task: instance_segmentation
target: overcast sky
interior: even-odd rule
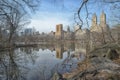
[[[55,28],[56,24],[63,24],[64,28],[65,30],[69,24],[70,26],[73,30],[74,20],[74,13],[77,12],[78,9],[81,4],[81,2],[79,2],[83,0],[57,0],[56,1],[54,4],[54,0],[41,0],[40,6],[38,10],[35,14],[32,14],[31,23],[27,26],[29,27],[33,27],[38,31],[42,32],[46,32],[55,31]],[[104,7],[105,11],[104,9],[104,12],[109,14],[108,10],[109,9],[105,7],[107,6],[101,6],[101,4],[96,4],[92,3],[88,6],[89,12],[90,13],[96,13],[98,17],[98,21],[99,20],[100,14],[101,13],[103,9],[100,7]],[[81,15],[83,19],[84,21],[86,16],[85,8],[84,8]],[[91,16],[89,16],[89,22],[91,22],[90,19],[91,21]],[[83,26],[86,27],[86,25]],[[86,24],[85,22],[84,24]]]

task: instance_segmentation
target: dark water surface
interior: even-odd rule
[[[50,80],[50,79],[54,72],[57,72],[62,74],[66,72],[70,72],[71,71],[77,67],[77,62],[84,60],[86,51],[85,46],[77,43],[66,43],[64,44],[53,44],[39,45],[36,47],[24,47],[0,52],[0,80]]]

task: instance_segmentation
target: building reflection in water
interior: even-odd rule
[[[86,51],[86,45],[83,43],[73,43],[75,44],[71,46],[70,44],[58,45],[55,47],[56,53],[56,58],[62,59],[64,60],[59,64],[58,65],[58,69],[57,70],[58,72],[64,74],[62,73],[69,72],[70,72],[77,67],[77,62],[78,62],[82,61],[81,62],[85,59]],[[64,55],[65,53],[66,57],[64,57],[64,59],[63,57]]]
[[[67,56],[70,56],[70,52],[75,50],[75,48],[74,43],[66,43],[62,44],[56,44],[55,47],[56,54],[56,58],[61,59],[63,58],[63,54],[66,52],[68,52]]]
[[[69,58],[70,56],[73,58],[77,58],[78,60],[82,58],[84,57],[82,56],[85,56],[87,50],[86,49],[86,45],[82,43],[70,43],[58,44],[59,43],[52,45],[40,45],[37,47],[31,48],[33,47],[24,48],[20,48],[21,50],[22,51],[28,54],[30,54],[34,51],[39,51],[39,49],[42,49],[43,51],[47,49],[49,49],[52,53],[54,51],[56,52],[55,56],[56,54],[56,58],[61,59],[63,58],[63,54],[66,52],[68,52],[67,55]],[[73,51],[73,54],[71,55],[70,52]]]
[[[62,59],[63,57],[63,55],[64,49],[62,44],[57,44],[55,48],[56,54],[56,58]]]
[[[68,51],[67,52],[67,56],[70,57],[71,56],[73,58],[82,59],[84,55],[85,57],[86,53],[87,49],[86,51],[86,45],[83,43],[73,43],[75,44],[65,43],[67,44],[62,45],[64,44],[56,44],[55,47],[56,54],[56,58],[62,59],[63,57],[64,52]],[[74,51],[73,54],[70,54],[71,51]]]
[[[61,72],[62,70],[62,73],[67,72],[69,72],[77,66],[77,62],[84,59],[85,58],[84,55],[86,49],[84,44],[74,43],[65,43],[61,44],[50,44],[42,45],[38,45],[38,47],[27,47],[21,48],[14,50],[7,51],[2,53],[1,51],[0,60],[0,75],[3,76],[7,77],[3,79],[10,80],[24,80],[21,78],[26,78],[27,75],[32,68],[34,68],[34,65],[40,65],[40,67],[45,64],[45,61],[43,60],[49,60],[53,63],[52,66],[53,70],[55,70],[54,66],[57,65],[58,65],[57,70]],[[42,72],[43,70],[43,69],[38,67],[38,71]],[[36,62],[39,57],[41,59],[37,62],[42,62],[40,63],[36,63]],[[50,68],[50,67],[48,64],[46,67]],[[1,78],[0,76],[0,80],[3,80],[2,76]],[[45,72],[48,73],[49,71],[49,70]],[[55,56],[50,56],[54,54]],[[44,49],[44,51],[41,50]],[[48,77],[47,74],[46,76]],[[50,50],[47,50],[48,49]],[[48,54],[50,55],[47,55]]]
[[[74,54],[71,55],[71,57],[75,58],[76,56],[77,59],[82,61],[83,60],[84,60],[86,53],[87,49],[86,51],[86,45],[87,44],[78,42],[76,43],[75,44],[75,49]]]

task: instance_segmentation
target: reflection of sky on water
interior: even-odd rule
[[[40,74],[43,73],[41,74],[45,73],[43,74],[48,77],[49,75],[49,77],[52,75],[50,75],[52,71],[54,71],[55,68],[54,67],[58,64],[59,64],[67,57],[67,53],[63,53],[63,59],[60,59],[56,58],[56,51],[51,52],[51,51],[47,49],[43,51],[40,49],[39,51],[35,53],[38,57],[38,59],[37,57],[34,65],[30,71],[29,72],[28,76],[30,76],[30,79],[32,77],[36,77],[36,74]],[[32,73],[32,76],[31,75]],[[40,75],[39,76],[40,78]]]
[[[68,49],[70,48],[68,45],[69,48],[65,47],[64,49],[63,45],[61,46],[62,45],[58,45],[54,47],[52,47],[54,46],[45,48],[45,46],[42,47],[44,47],[44,51],[41,47],[42,46],[34,48],[30,47],[24,48],[19,48],[13,51],[12,52],[12,57],[11,57],[14,61],[16,63],[11,63],[11,65],[7,65],[12,60],[9,57],[9,51],[7,55],[6,53],[8,52],[4,52],[5,57],[4,58],[5,62],[4,60],[4,63],[8,62],[7,63],[6,65],[9,67],[8,68],[15,64],[16,66],[17,64],[16,68],[16,72],[20,75],[17,76],[21,76],[28,80],[49,80],[49,79],[53,73],[53,72],[57,72],[56,71],[60,73],[70,72],[77,67],[77,62],[80,61],[84,60],[85,57],[84,54],[78,51],[80,49],[76,47],[75,48],[77,49]],[[5,73],[1,74],[3,75],[4,74],[5,76]],[[77,50],[77,52],[75,51],[73,50]],[[1,70],[3,69],[1,68],[0,68]],[[14,70],[14,68],[11,69]]]

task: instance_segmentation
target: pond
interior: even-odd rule
[[[54,72],[57,72],[61,74],[68,72],[70,72],[74,69],[77,68],[77,63],[84,60],[85,58],[86,51],[85,46],[84,44],[74,43],[64,43],[62,44],[49,44],[37,45],[37,47],[22,47],[5,51],[0,52],[0,80],[51,80],[49,79],[53,76]]]

